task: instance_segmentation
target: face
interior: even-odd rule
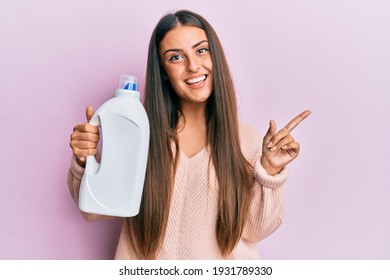
[[[193,26],[179,26],[167,33],[161,42],[159,51],[163,66],[166,72],[167,77],[179,98],[182,105],[191,104],[204,104],[211,94],[213,89],[212,61],[209,49],[209,44],[204,30]]]

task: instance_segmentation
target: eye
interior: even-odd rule
[[[177,54],[173,55],[169,58],[169,62],[170,61],[174,62],[179,60],[183,58],[181,55]]]
[[[202,54],[208,52],[209,50],[210,49],[203,47],[205,48],[200,48],[197,52],[198,54]]]

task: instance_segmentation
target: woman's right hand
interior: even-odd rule
[[[74,128],[70,138],[70,145],[73,151],[74,156],[75,156],[77,161],[80,165],[84,167],[86,162],[86,156],[90,155],[94,155],[98,154],[98,143],[100,139],[100,135],[98,127],[91,125],[88,123],[94,113],[94,109],[89,105],[86,109],[86,113],[87,123],[81,124],[76,125]]]

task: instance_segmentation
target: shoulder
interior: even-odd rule
[[[240,146],[243,154],[245,158],[251,162],[254,158],[258,157],[261,152],[262,148],[262,142],[263,138],[260,134],[256,128],[250,125],[242,123],[239,123]]]
[[[239,125],[239,130],[240,138],[245,139],[257,138],[261,138],[259,133],[257,129],[253,126],[245,123],[240,122]]]

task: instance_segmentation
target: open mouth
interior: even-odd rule
[[[203,75],[201,76],[196,78],[185,80],[185,83],[189,85],[199,84],[200,83],[206,80],[207,79],[207,75]]]

